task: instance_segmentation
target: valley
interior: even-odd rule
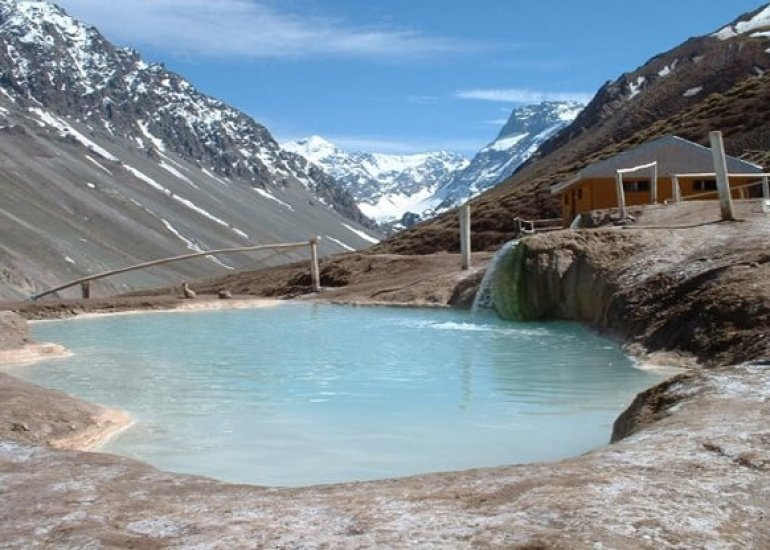
[[[386,4],[229,1],[210,6],[170,2],[66,3],[69,9],[122,18],[110,36],[125,28],[150,54],[119,46],[49,1],[0,0],[0,547],[431,548],[770,548],[770,433],[770,195],[770,4],[713,21],[725,3],[704,0],[695,12],[680,4],[616,7],[543,3],[481,10],[453,0],[437,12],[418,2],[398,12]],[[307,250],[208,256],[98,281],[84,299],[78,287],[33,301],[29,296],[66,280],[187,252],[310,239],[319,236],[319,292]],[[430,462],[422,449],[438,431],[450,446],[477,446],[444,420],[471,415],[469,430],[515,426],[516,436],[494,435],[484,442],[497,453],[506,444],[515,450],[476,463]],[[532,462],[542,419],[568,423],[585,415],[559,437],[577,445],[546,462]],[[124,438],[157,443],[158,469],[130,451],[98,452],[110,437],[116,450]],[[458,208],[470,205],[471,266],[462,269]],[[36,323],[54,319],[74,349],[35,340]],[[612,402],[609,381],[624,369],[641,382]],[[208,94],[210,75],[229,75],[233,105]],[[162,461],[175,437],[182,462],[204,461],[209,469],[175,469]],[[221,443],[238,425],[246,428],[230,461]],[[287,464],[294,481],[272,482],[260,470]],[[487,310],[470,312],[486,273],[489,284]],[[646,167],[624,181],[616,170],[630,157]],[[159,54],[197,74],[189,79],[150,58]],[[604,81],[587,93],[573,66]],[[321,449],[339,475],[317,478]],[[549,220],[552,231],[523,231],[522,220]],[[396,135],[395,105],[416,135]],[[635,45],[647,42],[666,45],[637,59]],[[715,129],[724,137],[727,160],[709,140]],[[396,424],[393,433],[368,414],[381,411]],[[553,376],[565,382],[574,400],[559,398]],[[580,439],[588,423],[601,435],[591,445]],[[579,361],[588,358],[599,375],[587,379]],[[554,409],[544,412],[534,406],[538,394]],[[525,372],[534,375],[534,392],[521,384]],[[392,471],[386,461],[394,456],[407,467]],[[367,133],[345,134],[363,120]],[[463,141],[446,129],[460,124]],[[70,388],[95,387],[87,397]],[[597,165],[611,171],[589,177]]]

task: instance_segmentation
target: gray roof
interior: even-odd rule
[[[677,136],[664,136],[624,151],[614,156],[587,166],[567,182],[562,182],[555,185],[560,190],[580,180],[591,178],[614,178],[618,169],[630,168],[657,161],[659,176],[664,177],[676,174],[715,172],[711,149]],[[762,168],[752,163],[728,155],[727,159],[728,173],[762,173]]]

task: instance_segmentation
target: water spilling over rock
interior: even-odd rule
[[[493,282],[496,278],[501,261],[518,245],[519,240],[511,240],[503,245],[493,257],[488,266],[475,296],[472,307],[472,312],[475,314],[485,310],[495,310],[495,303],[493,293]]]

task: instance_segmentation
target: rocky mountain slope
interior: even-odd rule
[[[496,138],[475,155],[470,161],[461,155],[445,151],[407,155],[392,155],[362,152],[351,153],[340,149],[317,135],[283,145],[284,149],[298,154],[322,168],[345,186],[355,197],[361,210],[368,216],[381,223],[390,224],[400,229],[422,219],[428,219],[453,208],[499,183],[510,175],[538,149],[541,144],[575,119],[584,106],[576,102],[544,102],[515,108]]]
[[[146,64],[135,51],[113,47],[97,30],[79,23],[51,3],[28,0],[0,0],[0,227],[0,297],[19,297],[51,284],[89,273],[192,250],[229,247],[264,242],[307,240],[310,235],[324,235],[322,254],[365,247],[377,240],[364,231],[375,227],[358,209],[353,198],[328,175],[298,155],[282,150],[266,129],[245,114],[198,92],[188,81],[158,65]],[[210,258],[110,280],[99,287],[111,291],[167,282],[183,277],[203,276],[254,263],[255,256],[234,255],[223,259]]]
[[[770,110],[766,109],[770,92],[770,5],[736,18],[734,22],[708,35],[689,39],[675,48],[652,58],[640,67],[604,85],[573,123],[544,143],[535,155],[510,178],[473,201],[473,246],[477,249],[494,248],[513,236],[513,217],[538,218],[559,216],[559,208],[549,189],[549,185],[569,178],[586,165],[614,154],[629,147],[663,135],[675,134],[706,145],[710,129],[724,132],[727,153],[766,163],[770,160]],[[457,217],[453,211],[400,233],[381,245],[378,251],[418,253],[457,249]]]
[[[364,214],[380,222],[385,223],[400,220],[406,212],[420,213],[431,208],[433,194],[451,179],[454,173],[468,165],[468,159],[457,153],[443,151],[404,155],[363,152],[347,152],[318,136],[313,136],[293,142],[281,144],[284,149],[300,155],[332,176],[352,194]]]
[[[467,167],[455,173],[449,182],[442,186],[431,199],[436,204],[432,212],[439,213],[455,207],[493,187],[509,176],[535,153],[543,143],[571,123],[585,106],[577,102],[547,102],[514,108],[505,125],[495,139],[475,155]]]

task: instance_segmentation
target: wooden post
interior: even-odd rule
[[[682,200],[681,189],[679,179],[675,174],[672,178],[673,197],[675,202],[681,202]]]
[[[616,172],[616,184],[618,201],[618,205],[620,213],[620,220],[622,221],[626,220],[627,216],[625,200],[625,195],[623,185],[623,177],[621,172]]]
[[[82,298],[85,299],[90,299],[91,295],[91,286],[90,281],[85,281],[81,283],[81,288]]]
[[[766,199],[770,199],[770,178],[767,176],[763,176],[762,179],[762,188],[763,198]]]
[[[651,204],[656,204],[658,201],[658,167],[656,162],[652,168],[651,192]]]
[[[460,248],[462,260],[462,270],[468,270],[471,265],[471,227],[470,204],[466,203],[460,207],[459,213],[460,231]]]
[[[710,141],[715,169],[717,186],[719,198],[722,221],[734,221],[735,219],[728,176],[727,165],[722,134],[720,131],[712,131],[710,134]]]
[[[320,292],[321,288],[320,279],[320,271],[319,267],[317,246],[321,236],[316,236],[309,240],[311,255],[311,270],[312,288],[314,292]]]

